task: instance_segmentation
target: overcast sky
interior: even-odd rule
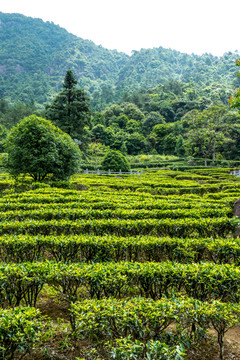
[[[27,16],[35,17],[54,22],[72,33],[82,38],[91,40],[95,43],[109,49],[115,49],[131,54],[131,50],[139,50],[143,48],[163,47],[177,50],[183,52],[199,54],[208,53],[220,56],[225,52],[238,50],[240,53],[240,28],[239,24],[240,6],[240,0],[129,0],[5,0],[0,1],[0,11],[7,13],[20,13]]]

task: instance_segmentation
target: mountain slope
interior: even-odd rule
[[[49,101],[60,89],[66,70],[71,69],[79,80],[79,86],[85,88],[91,96],[93,109],[102,109],[107,105],[117,101],[125,94],[129,94],[142,88],[147,89],[173,79],[188,83],[192,83],[199,87],[207,87],[214,83],[216,87],[232,89],[237,85],[235,61],[240,55],[236,53],[227,53],[221,58],[206,53],[202,56],[185,54],[171,49],[158,48],[135,51],[132,56],[115,51],[108,50],[96,45],[91,41],[82,39],[69,33],[64,29],[50,22],[44,22],[40,19],[35,19],[18,14],[10,14],[0,13],[0,99],[5,97],[14,102],[20,101],[29,102],[33,99],[39,104],[43,104]]]
[[[118,75],[119,69],[127,61],[128,56],[122,53],[115,51],[110,51],[94,44],[93,42],[81,39],[67,32],[67,31],[52,23],[44,22],[40,19],[34,19],[17,14],[6,14],[0,13],[0,98],[5,96],[10,97],[13,101],[17,99],[24,101],[34,98],[39,103],[43,103],[48,100],[50,96],[59,90],[66,70],[71,68],[80,80],[80,85],[89,88],[96,88],[107,81],[111,84],[115,82]]]
[[[201,56],[192,54],[190,55],[174,50],[158,47],[160,48],[146,49],[142,49],[139,51],[134,53],[120,71],[118,83],[119,88],[128,85],[136,90],[136,83],[138,83],[139,87],[147,88],[154,87],[160,83],[174,79],[187,83],[190,82],[197,84],[201,84],[208,85],[214,82],[224,83],[230,85],[235,81],[236,71],[235,60],[239,58],[239,54],[233,53],[227,53],[220,57],[214,56],[210,54],[205,54]]]

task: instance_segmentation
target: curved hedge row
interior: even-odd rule
[[[72,325],[76,340],[85,339],[93,341],[110,341],[121,338],[122,339],[129,337],[134,340],[139,340],[145,343],[152,339],[164,341],[177,342],[186,344],[187,346],[194,341],[198,343],[206,336],[208,330],[212,327],[217,331],[220,351],[220,359],[223,359],[224,339],[224,335],[229,328],[240,323],[240,305],[234,305],[224,304],[218,301],[210,303],[206,303],[187,298],[179,298],[171,300],[163,299],[159,301],[154,301],[147,299],[136,298],[129,300],[105,299],[96,301],[92,300],[85,301],[73,304],[71,309],[72,313]],[[172,334],[167,332],[167,328],[174,323],[175,329]]]
[[[158,300],[164,296],[170,297],[174,294],[181,293],[205,301],[215,299],[219,299],[226,302],[240,302],[240,268],[230,265],[219,265],[208,263],[193,264],[165,263],[112,263],[87,265],[78,263],[69,265],[62,263],[43,262],[41,263],[27,263],[7,265],[3,262],[0,266],[0,301],[3,306],[19,306],[22,302],[27,305],[35,306],[44,284],[52,286],[69,302],[75,301],[81,298],[87,297],[100,299],[106,297],[141,296]]]
[[[106,219],[80,220],[70,221],[72,220],[55,220],[43,221],[31,220],[0,222],[0,235],[9,234],[28,234],[35,235],[40,234],[45,235],[56,234],[54,235],[67,234],[81,234],[86,233],[98,235],[111,234],[115,234],[120,236],[149,235],[187,237],[191,236],[210,237],[227,236],[235,233],[239,226],[240,221],[237,217],[231,218],[221,217],[223,218],[189,219],[191,218],[181,219],[154,219],[132,220]]]
[[[46,221],[54,219],[67,219],[71,220],[86,219],[109,219],[113,218],[122,219],[177,219],[188,218],[197,219],[211,217],[232,217],[232,209],[227,207],[220,209],[207,208],[193,209],[177,209],[161,210],[157,209],[153,210],[139,209],[115,209],[114,211],[111,209],[80,209],[82,208],[73,209],[70,207],[54,209],[50,206],[44,209],[30,210],[7,211],[0,214],[0,221],[13,220],[22,221],[26,219],[46,220]]]
[[[240,265],[240,239],[208,238],[189,238],[142,236],[130,237],[120,237],[113,235],[102,236],[86,235],[70,235],[48,236],[38,235],[34,236],[30,235],[5,235],[0,238],[0,261],[11,262],[40,261],[46,259],[54,259],[55,261],[70,262],[81,262],[132,261],[144,262],[145,261],[154,261],[158,262],[167,260],[183,262],[190,262],[211,261],[215,263],[233,263]]]

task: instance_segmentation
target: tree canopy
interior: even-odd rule
[[[48,120],[33,115],[24,119],[11,129],[8,135],[5,146],[8,157],[7,167],[11,175],[15,177],[22,175],[30,175],[36,181],[40,181],[45,179],[47,175],[52,175],[54,179],[58,179],[62,180],[67,179],[78,170],[80,163],[80,151],[77,144],[72,140],[70,136],[56,127]]]
[[[85,128],[89,124],[90,114],[89,105],[89,101],[87,96],[84,90],[76,88],[77,82],[72,71],[68,70],[65,76],[63,86],[64,90],[59,92],[59,93],[56,97],[51,104],[46,107],[46,118],[50,120],[55,124],[60,127],[63,131],[69,134],[73,139],[77,139],[83,148],[86,143],[86,136],[87,132]]]
[[[229,131],[231,126],[226,120],[227,112],[226,108],[214,106],[202,112],[196,112],[194,118],[192,121],[191,128],[187,134],[186,146],[189,154],[194,156],[201,157],[205,158],[205,165],[207,165],[207,159],[211,158],[214,163],[216,157],[216,153],[220,146],[224,144],[229,144],[234,141],[229,137]]]
[[[240,88],[238,88],[233,95],[234,96],[231,96],[229,100],[231,105],[233,108],[237,108],[240,109]],[[239,59],[237,60],[236,61],[236,65],[240,67],[240,59]],[[240,71],[238,71],[237,74],[238,77],[240,77]]]
[[[136,91],[152,88],[173,80],[172,86],[167,89],[181,97],[181,87],[177,83],[178,79],[185,84],[190,83],[202,87],[210,87],[212,83],[219,83],[223,89],[223,94],[232,86],[234,80],[236,86],[240,81],[235,79],[235,71],[234,61],[238,58],[239,54],[229,52],[220,57],[209,54],[198,55],[192,54],[185,54],[178,51],[161,47],[152,49],[143,49],[136,51],[130,56],[115,50],[109,50],[95,44],[91,41],[82,39],[69,33],[64,29],[50,22],[45,22],[40,19],[35,19],[18,14],[10,14],[0,13],[1,30],[0,35],[0,98],[8,97],[11,103],[19,101],[27,103],[33,97],[37,105],[41,104],[43,106],[58,93],[62,80],[67,69],[72,69],[78,80],[79,87],[85,89],[92,98],[91,105],[93,110],[103,110],[108,106],[121,101],[123,96],[134,94],[134,103],[141,99],[141,95],[136,95]],[[194,91],[189,93],[189,99],[194,100]]]

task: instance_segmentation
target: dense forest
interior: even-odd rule
[[[67,89],[63,87],[64,76],[71,71],[75,81],[73,86],[78,104],[74,111],[77,111],[82,124],[72,123],[75,132],[70,135],[81,143],[86,157],[96,154],[100,156],[109,149],[119,150],[126,155],[150,154],[173,155],[182,158],[203,158],[205,166],[210,162],[230,160],[238,161],[240,153],[240,116],[238,111],[229,107],[229,98],[240,83],[235,64],[240,54],[228,52],[220,58],[207,53],[201,56],[185,54],[171,49],[158,48],[133,51],[131,56],[97,46],[93,42],[76,37],[55,24],[17,14],[8,14],[0,13],[0,139],[1,151],[4,151],[4,140],[9,129],[21,119],[34,113],[49,119],[66,131],[66,125],[61,117],[62,111],[59,105],[66,94]]]
[[[125,93],[129,94],[142,89],[149,89],[173,79],[186,83],[192,83],[196,86],[209,92],[209,87],[213,82],[216,88],[228,92],[239,83],[236,79],[235,61],[240,55],[230,52],[219,58],[208,53],[201,56],[184,54],[174,50],[161,48],[145,49],[133,52],[132,56],[105,49],[88,40],[84,40],[69,33],[64,29],[51,23],[17,14],[8,14],[0,13],[0,98],[7,97],[12,102],[21,101],[29,103],[29,99],[34,99],[37,104],[44,104],[60,90],[65,73],[69,68],[73,71],[79,82],[79,86],[87,91],[91,97],[92,102],[91,106],[96,110],[101,110],[108,104],[119,101]]]

